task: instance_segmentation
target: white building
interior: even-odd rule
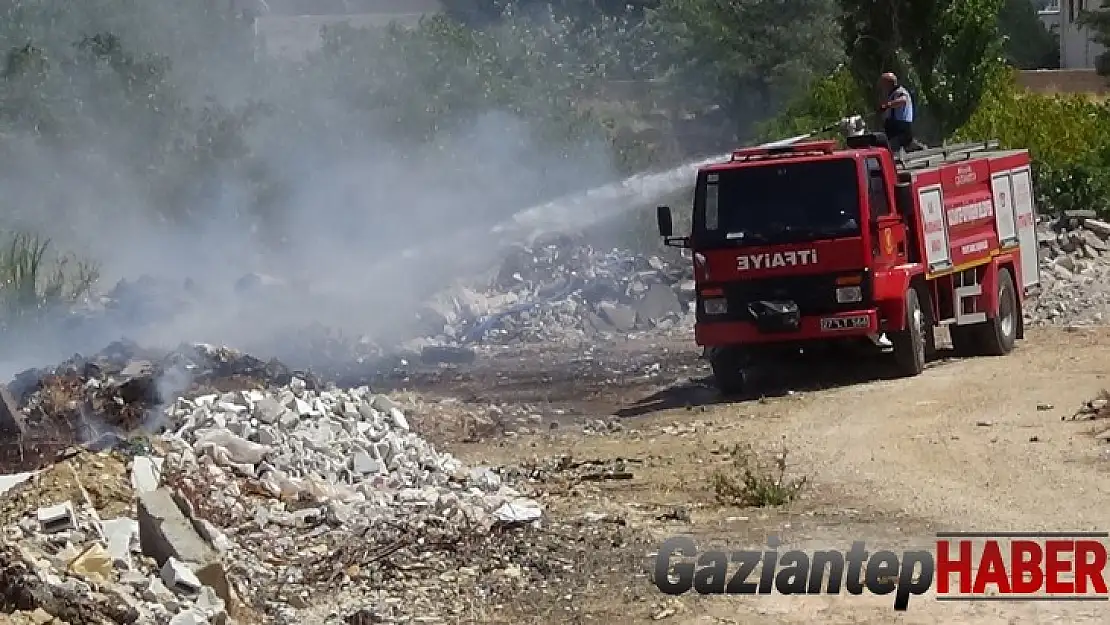
[[[1038,10],[1038,17],[1048,32],[1059,33],[1061,23],[1060,19],[1061,15],[1059,0],[1049,0],[1046,5]]]
[[[1102,0],[1055,0],[1054,4],[1040,12],[1041,19],[1048,25],[1053,18],[1059,24],[1058,29],[1060,41],[1061,69],[1094,69],[1097,57],[1105,50],[1102,45],[1091,41],[1090,29],[1080,27],[1077,22],[1082,11],[1100,9]]]

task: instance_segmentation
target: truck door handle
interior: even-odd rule
[[[900,241],[897,246],[898,254],[901,255],[905,255],[905,243]]]

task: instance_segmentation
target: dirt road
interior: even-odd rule
[[[890,596],[792,597],[788,596],[667,598],[651,586],[647,573],[651,548],[673,534],[693,534],[701,546],[758,547],[772,534],[780,536],[785,546],[816,549],[847,548],[853,540],[865,540],[875,548],[929,547],[936,531],[1090,531],[1110,528],[1109,461],[1093,434],[1110,426],[1096,421],[1061,421],[1107,385],[1110,368],[1110,328],[1085,330],[1037,329],[1008,357],[941,361],[915,379],[866,382],[754,401],[720,403],[712,391],[688,385],[664,391],[640,403],[650,391],[643,379],[614,390],[624,430],[615,434],[583,435],[580,428],[562,427],[549,433],[455,446],[454,451],[469,462],[508,465],[565,455],[580,460],[630,459],[631,479],[579,482],[551,477],[538,483],[553,518],[592,517],[626,524],[638,539],[611,550],[585,549],[575,569],[589,584],[545,593],[552,601],[523,601],[513,621],[638,623],[655,620],[673,623],[923,623],[1110,622],[1110,606],[1105,603],[941,603],[927,596],[912,598],[908,612],[896,616]],[[780,508],[744,508],[720,505],[714,495],[711,476],[717,470],[731,471],[730,450],[752,444],[757,458],[787,447],[787,475],[808,479],[798,499]],[[691,374],[690,353],[673,357]]]

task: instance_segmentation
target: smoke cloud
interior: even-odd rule
[[[101,65],[67,71],[68,80],[30,85],[15,79],[2,88],[6,105],[25,92],[86,117],[78,132],[49,141],[33,138],[24,123],[0,137],[0,187],[6,228],[32,231],[50,237],[56,250],[76,253],[100,263],[102,288],[111,288],[118,280],[154,276],[182,287],[165,298],[168,307],[176,297],[193,302],[181,315],[166,311],[130,322],[50,323],[39,333],[4,347],[0,375],[92,350],[126,335],[142,344],[173,346],[182,341],[201,341],[239,346],[279,345],[304,325],[317,323],[357,335],[388,337],[410,321],[418,303],[459,276],[493,261],[510,236],[492,229],[522,209],[618,178],[605,145],[596,141],[548,142],[537,122],[492,104],[454,118],[461,122],[437,131],[431,141],[410,139],[398,126],[396,109],[361,106],[335,85],[375,79],[375,70],[356,76],[343,75],[344,64],[253,59],[249,38],[220,18],[213,4],[144,0],[105,0],[88,3],[39,2],[20,5],[0,29],[0,52],[31,43],[53,60],[85,37],[112,32],[126,52],[141,60],[155,54],[169,59],[164,82],[188,113],[167,110],[165,114],[203,121],[205,106],[231,111],[257,103],[265,105],[243,130],[214,128],[204,149],[250,155],[235,165],[190,169],[187,159],[164,159],[150,147],[165,144],[165,128],[127,115],[112,94],[128,87]],[[293,286],[292,293],[236,297],[236,283],[251,272],[276,277]],[[380,70],[408,92],[407,102],[439,106],[435,89],[405,82],[405,64]],[[141,164],[161,169],[156,189]],[[187,207],[185,214],[171,212],[170,205]],[[376,57],[360,59],[371,67]]]

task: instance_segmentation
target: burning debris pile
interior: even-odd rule
[[[540,504],[509,485],[498,471],[467,468],[449,454],[441,453],[411,429],[404,406],[365,387],[349,390],[320,387],[311,381],[222,350],[198,348],[184,363],[196,385],[215,385],[213,372],[229,366],[258,383],[251,387],[176,398],[148,397],[151,411],[161,413],[161,434],[146,434],[141,445],[122,440],[99,451],[73,447],[56,463],[36,472],[0,478],[0,524],[5,529],[0,551],[0,612],[24,611],[30,619],[52,616],[72,623],[218,623],[222,622],[337,623],[356,614],[367,622],[392,622],[412,617],[453,618],[467,609],[465,597],[512,597],[546,577],[554,558],[563,558],[584,535],[611,542],[613,530],[586,525],[561,528],[556,534],[536,530],[544,522]],[[48,417],[43,380],[67,379],[94,365],[103,369],[80,389],[108,404],[126,391],[97,394],[151,374],[110,367],[106,358],[74,361],[38,377],[38,387],[25,385],[19,392],[30,409]],[[427,580],[411,574],[413,570],[436,571]],[[164,358],[150,361],[154,370],[167,366]]]
[[[553,340],[587,340],[599,336],[623,334],[655,328],[664,329],[674,327],[686,319],[694,296],[691,265],[674,266],[656,257],[645,258],[623,250],[602,251],[561,235],[538,239],[531,247],[519,247],[509,254],[496,273],[483,289],[458,288],[448,292],[420,315],[429,334],[441,342],[499,344]]]
[[[77,355],[56,367],[27,370],[17,375],[5,390],[10,404],[4,412],[0,429],[9,433],[0,446],[5,468],[27,468],[38,465],[42,456],[73,444],[110,445],[122,436],[157,426],[162,417],[159,409],[180,393],[195,393],[233,388],[263,388],[276,384],[289,383],[295,373],[315,386],[319,383],[309,374],[291,371],[278,361],[266,362],[234,350],[202,344],[184,345],[168,353],[146,350],[131,342],[120,341],[89,357]]]
[[[1038,234],[1041,266],[1041,286],[1033,301],[1026,305],[1026,323],[1041,324],[1100,324],[1106,322],[1110,313],[1110,224],[1096,219],[1094,211],[1070,211],[1052,223],[1042,224]]]

